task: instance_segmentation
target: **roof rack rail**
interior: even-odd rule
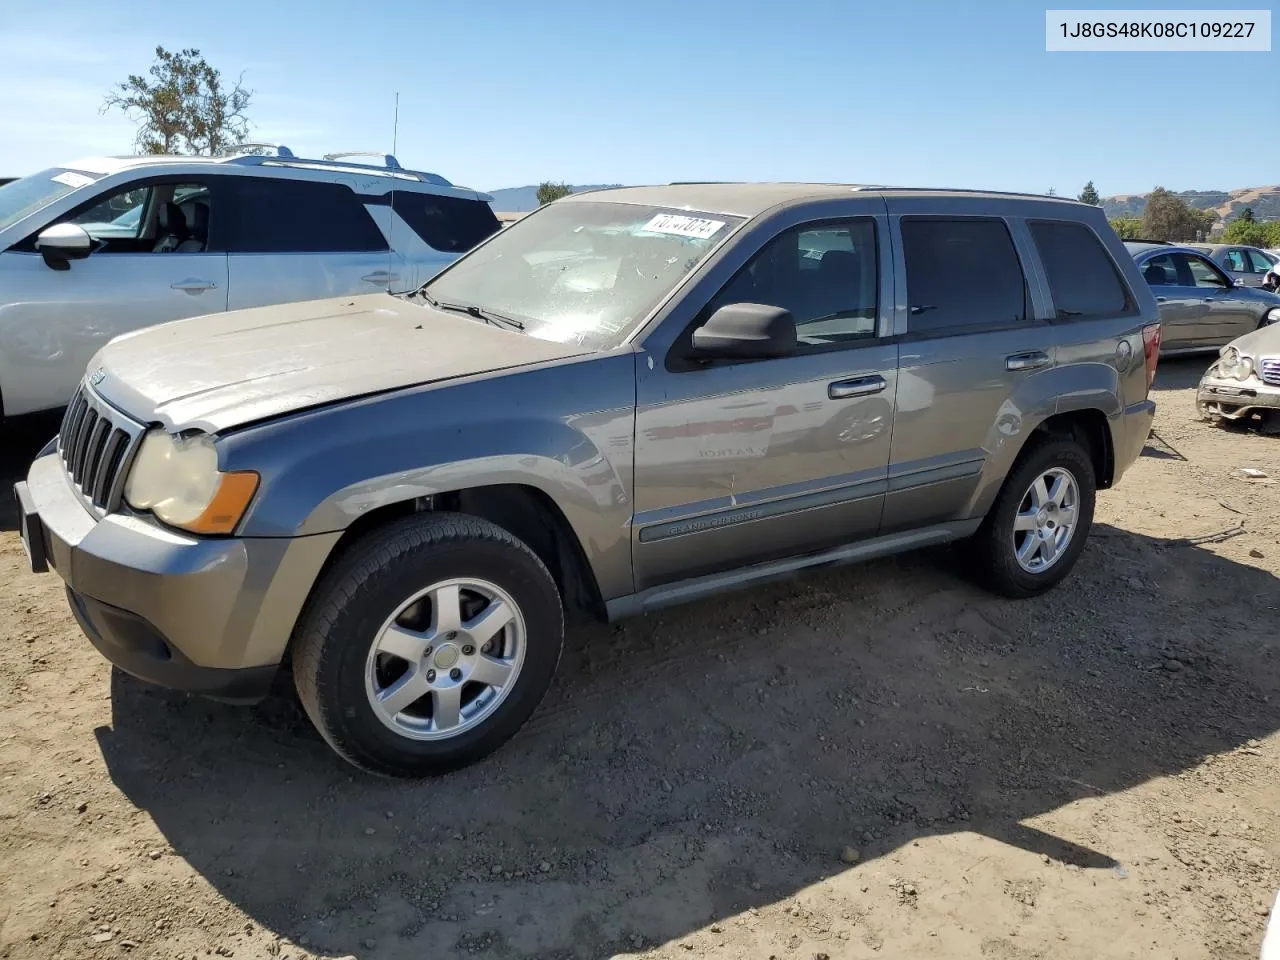
[[[246,165],[256,165],[310,167],[319,169],[332,168],[374,172],[387,176],[412,179],[442,187],[455,188],[455,184],[438,174],[408,169],[401,166],[394,156],[389,154],[356,152],[326,154],[321,160],[295,156],[287,147],[281,147],[275,157],[256,154],[231,155],[225,162]],[[384,165],[354,162],[343,158],[356,156],[378,156],[384,159]]]
[[[378,151],[350,151],[346,152],[328,153],[322,158],[327,161],[334,161],[351,157],[382,157],[386,168],[399,171],[404,169],[392,154],[384,154]]]
[[[290,148],[282,144],[263,142],[241,142],[235,144],[231,144],[219,151],[219,156],[231,156],[242,154],[253,156],[262,155],[250,152],[259,149],[271,149],[276,151],[275,156],[282,158],[293,158],[294,154]]]
[[[1124,242],[1140,243],[1158,245],[1162,245],[1175,246],[1174,242],[1170,241],[1144,238],[1127,238]],[[1198,241],[1189,241],[1189,243],[1195,243]]]

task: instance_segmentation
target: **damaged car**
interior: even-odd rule
[[[1200,382],[1197,393],[1197,406],[1202,418],[1217,422],[1260,423],[1270,432],[1280,430],[1280,324],[1272,324],[1240,337],[1223,347],[1216,362],[1207,370]]]

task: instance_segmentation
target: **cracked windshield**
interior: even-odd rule
[[[623,340],[647,315],[661,298],[685,277],[740,222],[740,218],[625,204],[573,201],[550,206],[508,228],[427,286],[424,293],[443,307],[474,308],[520,321],[531,335],[561,342],[575,342],[595,348],[606,348]]]

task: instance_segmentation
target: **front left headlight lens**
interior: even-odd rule
[[[156,428],[145,435],[126,482],[124,493],[126,501],[135,509],[152,513],[163,522],[195,533],[210,534],[230,534],[239,522],[257,489],[259,478],[257,473],[248,471],[222,473],[218,469],[217,454],[212,437],[203,433],[175,436]]]
[[[1228,349],[1223,353],[1218,365],[1219,370],[1222,376],[1243,381],[1248,379],[1253,374],[1253,362],[1251,358],[1240,353],[1235,347]]]
[[[1280,307],[1274,307],[1267,311],[1261,322],[1260,326],[1268,326],[1276,323],[1280,323]]]

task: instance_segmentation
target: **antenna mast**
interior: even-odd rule
[[[392,154],[396,156],[397,150],[398,124],[398,112],[399,94],[397,90],[395,94],[395,104],[393,126],[393,145]]]
[[[391,204],[389,209],[388,246],[388,279],[387,292],[392,294],[396,285],[397,277],[396,270],[398,255],[394,245],[394,227],[396,216],[395,206],[396,194],[394,180],[390,196]],[[397,90],[394,100],[393,137],[393,147],[391,154],[396,155],[398,139],[398,114],[399,92]],[[400,263],[401,267],[408,270],[408,263]]]

